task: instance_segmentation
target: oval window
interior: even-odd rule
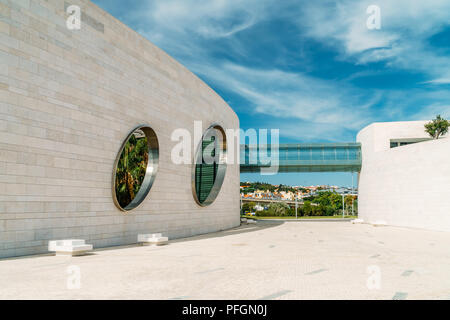
[[[218,125],[212,125],[204,133],[196,151],[193,172],[193,191],[194,197],[197,203],[202,206],[206,206],[212,203],[218,195],[225,177],[227,148],[226,143],[226,136],[222,127]]]
[[[158,140],[154,131],[148,126],[144,125],[138,127],[131,132],[123,143],[119,153],[115,162],[113,178],[113,196],[114,202],[119,209],[123,211],[128,211],[134,209],[142,203],[150,190],[156,175],[158,167],[159,149]]]

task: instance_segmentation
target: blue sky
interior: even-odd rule
[[[129,1],[117,0],[92,0],[98,5],[157,45],[190,69],[221,95],[239,116],[241,128],[280,128],[280,142],[354,142],[357,132],[365,126],[376,121],[397,121],[430,119],[439,113],[450,118],[450,0],[305,1],[297,0],[154,0]],[[350,185],[352,175],[336,173],[304,174],[297,173],[263,177],[253,174],[241,174],[241,180],[257,180],[295,185],[303,184],[329,184]],[[369,30],[365,24],[369,16],[365,11],[370,4],[381,8],[381,29]]]

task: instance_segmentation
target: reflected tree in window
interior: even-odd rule
[[[130,137],[126,143],[123,149],[118,162],[116,173],[115,188],[117,200],[122,208],[125,208],[133,200],[140,189],[145,177],[147,165],[149,158],[147,136],[140,130],[136,130]]]

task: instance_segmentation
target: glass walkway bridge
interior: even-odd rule
[[[251,145],[240,145],[240,173],[259,172],[263,168],[268,168],[272,166],[278,166],[278,172],[359,172],[361,168],[361,147],[360,143],[302,143],[298,144],[279,144],[278,149],[274,146],[269,145],[265,146]]]

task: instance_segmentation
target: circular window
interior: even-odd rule
[[[113,196],[114,202],[119,209],[123,211],[128,211],[134,209],[142,203],[150,190],[156,175],[158,167],[159,147],[156,135],[153,129],[145,125],[141,125],[133,130],[127,137],[123,143],[119,153],[116,159],[113,174]]]
[[[226,167],[226,157],[227,153],[226,138],[225,132],[221,126],[215,124],[209,127],[204,133],[195,153],[193,172],[193,192],[194,198],[199,205],[206,206],[212,203],[216,198],[220,190],[225,177]]]

